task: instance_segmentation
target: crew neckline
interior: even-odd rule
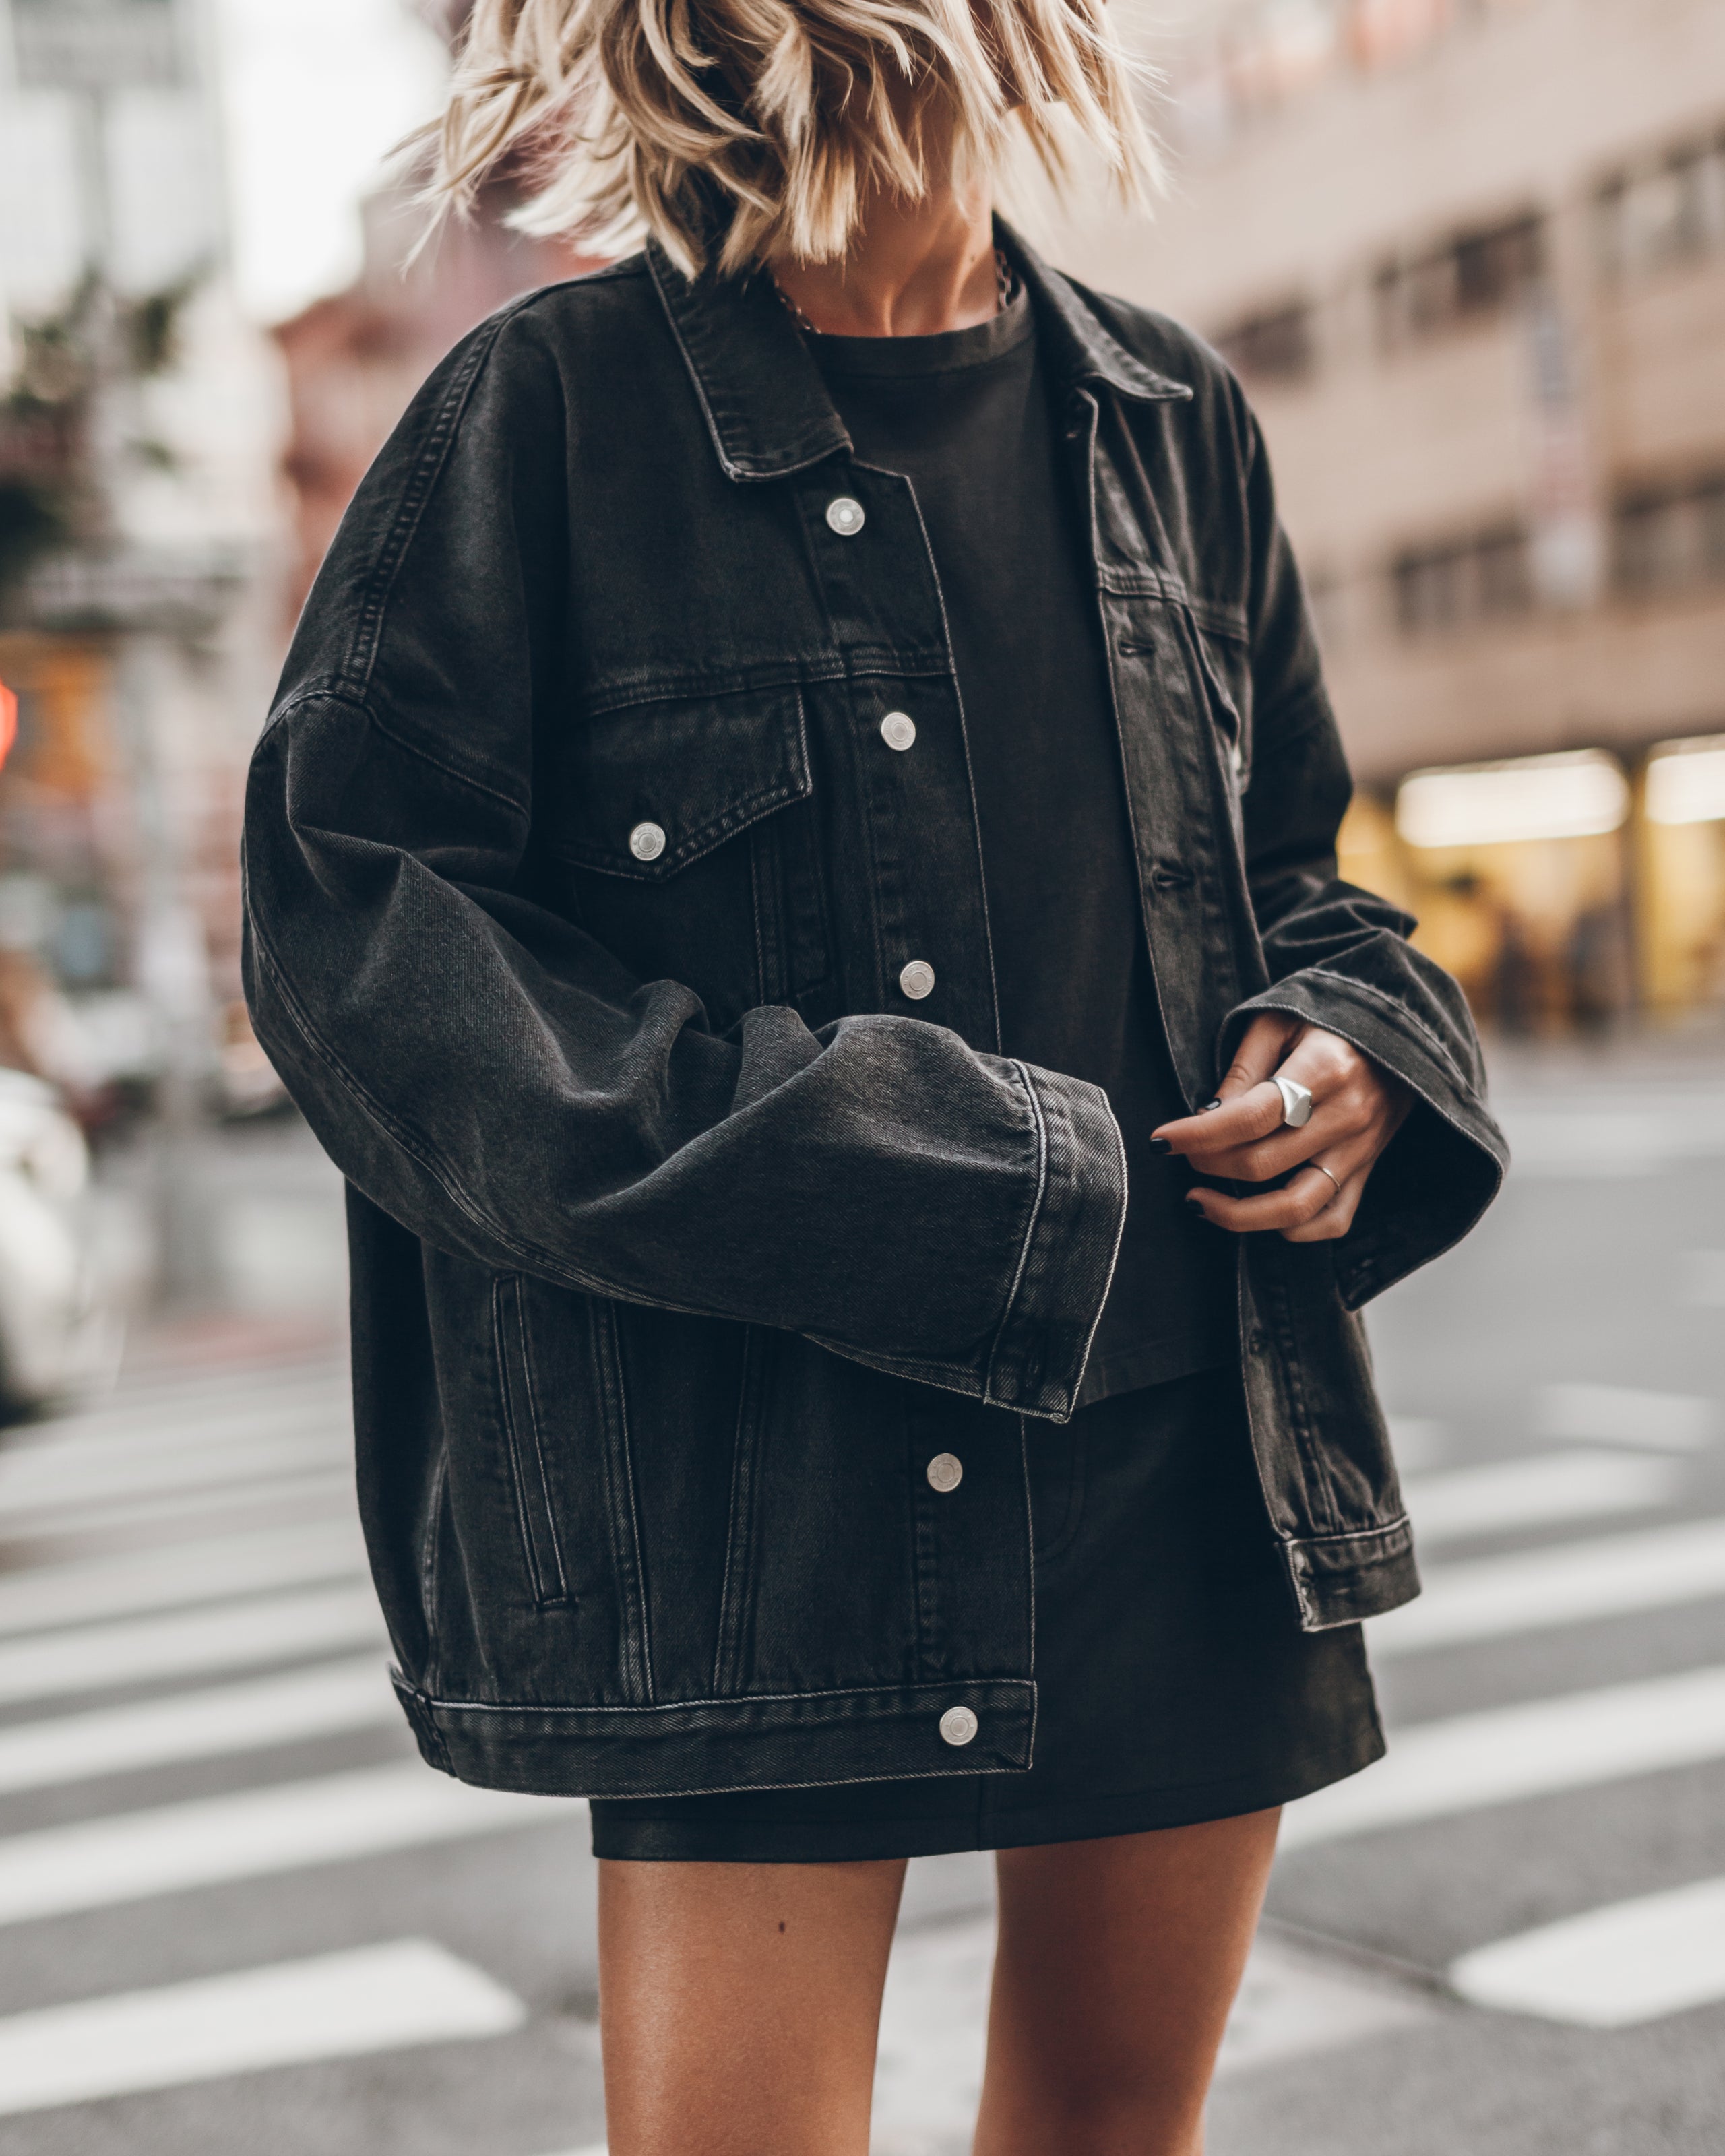
[[[824,373],[848,377],[889,377],[947,372],[988,363],[1014,350],[1031,337],[1034,326],[1028,293],[1022,284],[1006,306],[984,322],[951,331],[918,336],[850,336],[804,331],[805,343]]]

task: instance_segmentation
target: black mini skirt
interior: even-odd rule
[[[1006,1774],[865,1782],[819,1788],[593,1800],[591,1810],[594,1854],[622,1860],[809,1862],[881,1859],[1023,1846],[1126,1834],[1248,1814],[1281,1804],[1353,1774],[1382,1755],[1384,1744],[1359,1627],[1303,1634],[1263,1508],[1235,1370],[1208,1370],[1081,1409],[1066,1425],[1028,1424],[1035,1558],[1037,1722],[1033,1766]]]

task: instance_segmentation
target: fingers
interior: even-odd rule
[[[1350,1231],[1371,1170],[1369,1162],[1353,1176],[1341,1178],[1340,1189],[1329,1192],[1329,1201],[1307,1222],[1281,1230],[1284,1240],[1300,1244],[1338,1239]]]
[[[1200,1116],[1185,1117],[1160,1127],[1150,1141],[1156,1150],[1183,1155],[1202,1174],[1235,1181],[1266,1181],[1286,1175],[1302,1162],[1359,1141],[1381,1152],[1407,1111],[1407,1091],[1348,1043],[1317,1028],[1301,1028],[1275,1074],[1301,1084],[1314,1097],[1309,1122],[1296,1129],[1286,1126],[1283,1098],[1278,1086],[1264,1078]],[[1238,1087],[1248,1067],[1243,1055],[1232,1066],[1228,1082]]]
[[[1209,1162],[1262,1141],[1286,1126],[1281,1092],[1266,1080],[1255,1084],[1215,1108],[1158,1127],[1151,1141],[1156,1149],[1204,1161],[1206,1173],[1233,1173],[1244,1171],[1209,1167]],[[1233,1081],[1239,1066],[1236,1063],[1224,1082],[1224,1086]],[[1304,1149],[1293,1156],[1294,1160],[1307,1157]]]
[[[1307,1125],[1292,1129],[1282,1122],[1281,1094],[1272,1086],[1266,1090],[1277,1113],[1275,1126],[1265,1135],[1248,1138],[1229,1147],[1212,1142],[1212,1127],[1222,1127],[1223,1110],[1201,1119],[1205,1128],[1186,1153],[1194,1169],[1201,1175],[1231,1181],[1268,1182],[1287,1175],[1307,1161],[1320,1158],[1343,1173],[1337,1162],[1338,1154],[1350,1173],[1363,1158],[1373,1158],[1394,1132],[1382,1101],[1375,1094],[1343,1091],[1317,1104]]]
[[[1234,1233],[1280,1232],[1289,1240],[1310,1241],[1335,1239],[1348,1233],[1366,1178],[1363,1169],[1347,1175],[1338,1164],[1328,1162],[1337,1180],[1310,1163],[1276,1190],[1240,1199],[1208,1187],[1194,1189],[1186,1201],[1210,1224]]]
[[[1242,1038],[1233,1060],[1218,1087],[1218,1103],[1226,1106],[1259,1086],[1281,1066],[1292,1045],[1304,1030],[1301,1022],[1277,1014],[1263,1014],[1253,1021]]]
[[[1281,1118],[1281,1096],[1271,1088],[1278,1114],[1275,1126],[1267,1134],[1224,1147],[1212,1147],[1209,1137],[1187,1156],[1196,1173],[1230,1181],[1266,1182],[1281,1178],[1307,1161],[1322,1155],[1327,1160],[1338,1148],[1353,1148],[1366,1134],[1345,1115],[1331,1109],[1315,1108],[1311,1120],[1301,1128],[1287,1128]]]
[[[1209,1110],[1160,1127],[1150,1141],[1158,1151],[1183,1155],[1199,1173],[1232,1183],[1279,1182],[1276,1189],[1243,1196],[1201,1185],[1189,1194],[1188,1202],[1209,1224],[1236,1234],[1276,1232],[1296,1243],[1339,1239],[1351,1228],[1369,1173],[1408,1113],[1413,1098],[1405,1086],[1337,1035],[1271,1016],[1259,1019],[1250,1028]],[[1282,1092],[1269,1081],[1272,1073],[1294,1080],[1312,1094],[1313,1107],[1308,1123],[1297,1129],[1287,1127]]]
[[[1301,1021],[1277,1014],[1263,1014],[1250,1024],[1218,1087],[1217,1100],[1199,1115],[1180,1118],[1158,1127],[1151,1141],[1156,1150],[1193,1157],[1201,1148],[1208,1153],[1245,1144],[1266,1135],[1283,1123],[1284,1108],[1280,1091],[1268,1081],[1272,1073],[1285,1067],[1293,1046],[1307,1030]],[[1287,1072],[1306,1085],[1311,1082],[1289,1065]]]

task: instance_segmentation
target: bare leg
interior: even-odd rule
[[[990,2012],[987,2069],[974,2156],[1202,2156],[1204,2107],[1215,2057],[1259,1917],[1280,1818],[1275,1810],[1195,1826],[999,1853],[1000,1928]]]
[[[880,1998],[905,1871],[903,1861],[792,1865],[613,1861],[601,1863],[598,1904],[601,2017],[610,2156],[865,2156]]]

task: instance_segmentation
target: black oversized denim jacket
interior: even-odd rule
[[[362,485],[316,585],[253,767],[247,823],[249,987],[259,1034],[349,1185],[360,1501],[406,1707],[428,1758],[467,1779],[515,1789],[622,1795],[1022,1768],[1033,1757],[1036,1691],[1024,1449],[1071,1411],[1110,1277],[1126,1199],[1121,1137],[1099,1089],[1001,1055],[966,727],[937,574],[910,484],[857,459],[793,324],[765,280],[690,284],[654,251],[512,303],[437,368]],[[1495,1191],[1503,1162],[1464,1004],[1389,904],[1337,880],[1332,843],[1350,786],[1254,418],[1215,355],[1162,317],[1081,290],[1006,237],[1029,290],[1090,532],[1157,995],[1184,1095],[1199,1105],[1255,1011],[1293,1012],[1341,1034],[1403,1077],[1419,1098],[1340,1244],[1241,1243],[1239,1339],[1265,1511],[1303,1625],[1338,1626],[1411,1598],[1417,1576],[1357,1307],[1466,1231]],[[933,992],[909,1001],[899,979],[913,958],[933,967]],[[881,718],[914,717],[913,752],[886,747]],[[942,1452],[963,1462],[957,1487],[937,1491],[926,1468]],[[972,1742],[943,1740],[943,1714],[973,1710]]]

